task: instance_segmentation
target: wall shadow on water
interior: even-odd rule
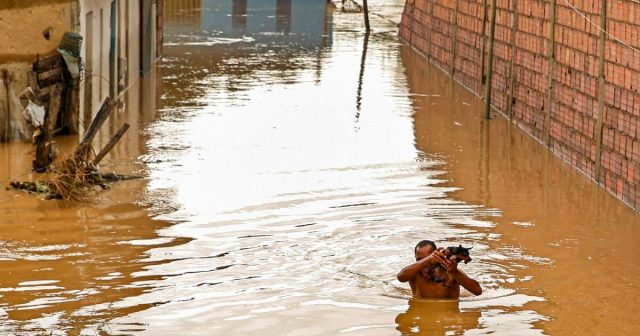
[[[529,264],[524,269],[514,269],[515,281],[503,284],[522,293],[544,297],[544,301],[530,303],[527,307],[550,318],[549,322],[539,322],[535,324],[551,334],[568,334],[580,330],[587,330],[600,335],[635,333],[640,324],[640,316],[629,316],[628,312],[635,310],[640,299],[640,288],[630,280],[640,277],[640,268],[634,258],[629,258],[627,252],[640,248],[640,216],[553,155],[544,147],[501,116],[489,121],[482,120],[482,102],[427,62],[423,56],[404,46],[401,53],[415,110],[414,127],[417,150],[442,156],[446,164],[448,184],[463,188],[453,194],[455,198],[474,204],[500,209],[501,216],[490,219],[497,224],[492,231],[500,238],[490,241],[490,249],[520,248],[525,254],[547,261]]]

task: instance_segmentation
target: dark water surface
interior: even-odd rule
[[[640,299],[638,262],[628,256],[639,245],[640,217],[565,165],[501,118],[483,123],[480,102],[398,42],[396,27],[403,1],[371,1],[373,34],[364,35],[361,15],[346,13],[323,1],[219,1],[183,2],[166,0],[165,56],[153,74],[127,92],[123,109],[111,119],[101,142],[125,120],[135,126],[104,163],[102,169],[144,175],[146,179],[122,182],[86,203],[42,201],[24,193],[4,190],[9,178],[29,179],[30,145],[0,143],[0,264],[0,332],[4,334],[265,335],[446,335],[633,334],[640,326],[640,318],[632,312]],[[465,291],[460,302],[409,302],[409,287],[394,280],[397,271],[413,260],[412,247],[421,239],[434,239],[439,245],[460,244],[473,246],[473,262],[459,267],[482,284],[485,293],[475,298]],[[60,139],[69,149],[74,139]]]

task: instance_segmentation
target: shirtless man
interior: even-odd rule
[[[437,248],[434,242],[427,240],[422,240],[416,246],[414,251],[416,262],[403,268],[397,275],[397,279],[401,282],[409,282],[413,293],[413,298],[450,299],[458,299],[460,294],[460,285],[475,295],[480,295],[482,290],[478,282],[470,278],[461,271],[457,269],[457,263],[446,258],[442,248]],[[451,287],[445,287],[443,282],[434,282],[429,279],[428,270],[439,262],[455,280]]]

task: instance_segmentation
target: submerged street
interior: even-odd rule
[[[30,143],[0,143],[0,311],[0,334],[27,335],[499,335],[631,335],[640,328],[640,317],[632,313],[640,299],[640,269],[631,254],[639,245],[640,217],[499,116],[489,121],[482,120],[482,102],[396,39],[404,1],[370,1],[372,33],[366,35],[361,13],[342,13],[340,3],[304,1],[251,2],[243,8],[234,2],[202,1],[201,7],[165,7],[164,56],[152,73],[124,93],[122,107],[105,125],[111,132],[126,120],[133,128],[101,165],[104,170],[144,177],[116,183],[87,202],[47,201],[7,188],[9,180],[30,175]],[[463,290],[459,304],[433,302],[409,304],[410,285],[396,281],[396,272],[414,261],[413,248],[422,239],[434,240],[439,246],[470,245],[473,261],[459,268],[480,283],[485,291],[478,298]],[[70,150],[75,138],[64,137],[57,141]]]

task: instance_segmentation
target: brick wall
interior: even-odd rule
[[[640,28],[640,2],[628,0],[607,0],[602,101],[601,106],[599,81],[601,0],[555,0],[555,23],[551,25],[552,13],[552,0],[497,0],[492,81],[492,106],[571,165],[599,183],[611,193],[635,209],[640,210]],[[478,96],[484,96],[488,56],[491,0],[407,0],[402,17],[399,35],[402,40],[427,57],[430,61]],[[551,29],[554,33],[553,54],[549,54]],[[600,174],[596,175],[598,157],[601,165]],[[599,117],[602,124],[601,131],[598,122]],[[602,142],[598,148],[600,133]]]

